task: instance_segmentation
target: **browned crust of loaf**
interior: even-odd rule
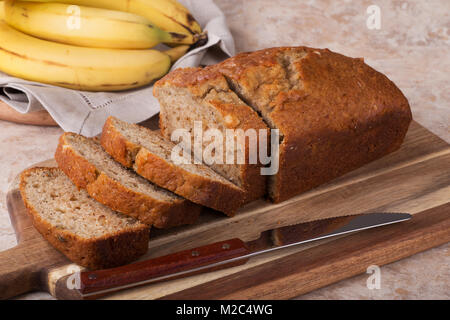
[[[195,203],[223,212],[228,215],[234,215],[235,211],[243,204],[245,193],[236,187],[234,188],[198,175],[193,174],[152,154],[146,149],[130,142],[115,129],[110,116],[105,125],[106,130],[103,130],[101,138],[102,147],[117,161],[130,164],[123,159],[134,159],[131,166],[137,173],[161,187],[171,191]],[[115,151],[120,148],[119,152]],[[139,151],[136,153],[137,147]]]
[[[201,68],[181,68],[173,71],[157,82],[154,86],[153,93],[158,98],[160,94],[159,89],[165,86],[173,86],[186,88],[195,98],[202,98],[209,89],[214,88],[217,90],[229,91],[234,94],[234,92],[230,91],[225,79],[220,73]],[[205,102],[212,106],[221,114],[223,118],[230,117],[230,123],[224,123],[227,129],[240,129],[244,130],[253,129],[257,130],[262,129],[267,130],[268,143],[270,140],[270,130],[264,122],[255,111],[246,105],[240,105],[229,103],[224,103],[218,100],[210,100]],[[249,145],[247,141],[245,148],[246,163],[239,166],[243,184],[242,186],[246,193],[245,203],[258,199],[264,196],[266,192],[266,176],[260,175],[261,164],[249,164],[248,158],[249,152]],[[163,117],[160,117],[160,125],[161,133],[166,139],[170,139],[170,132],[168,132],[163,122]]]
[[[103,128],[100,140],[102,146],[105,150],[108,153],[117,161],[127,168],[131,168],[133,165],[134,159],[140,148],[140,146],[132,143],[123,137],[120,133],[115,127],[113,121],[114,118],[110,116],[107,119],[103,127]]]
[[[322,139],[322,144],[318,143],[313,149],[305,147],[305,151],[300,164],[292,166],[282,165],[279,172],[275,177],[271,197],[276,204],[302,193],[367,164],[399,149],[403,141],[409,126],[409,121],[399,122],[397,116],[387,115],[376,120],[359,127],[356,132],[348,131],[337,132],[333,131],[322,131],[318,133]],[[327,149],[329,153],[324,153],[322,149]]]
[[[242,204],[244,199],[244,193],[237,188],[233,188],[224,184],[189,172],[180,167],[178,167],[155,155],[150,152],[145,148],[141,148],[135,160],[134,168],[136,172],[158,185],[167,189],[194,202],[214,209],[223,212],[231,217]]]
[[[353,127],[370,123],[387,114],[397,117],[399,122],[405,122],[409,123],[412,119],[410,108],[407,100],[399,89],[384,75],[365,64],[363,59],[347,57],[326,49],[317,49],[305,47],[280,47],[248,53],[242,53],[219,64],[211,67],[215,72],[219,72],[236,81],[242,86],[247,88],[258,87],[255,83],[256,75],[277,67],[281,69],[279,57],[293,51],[306,51],[306,56],[294,64],[296,70],[303,85],[300,89],[283,90],[273,99],[270,117],[285,138],[281,147],[280,162],[295,163],[303,154],[303,148],[299,144],[314,143],[324,127],[337,132],[354,130]],[[278,90],[277,83],[259,87],[262,92]]]
[[[196,222],[201,212],[201,207],[189,201],[182,199],[172,202],[164,202],[136,192],[127,188],[119,183],[110,178],[102,172],[95,181],[87,186],[87,191],[93,198],[115,210],[131,216],[148,225],[163,229],[188,224],[192,224]]]
[[[202,77],[188,69],[167,75],[157,85],[169,82],[173,85],[183,86],[183,84],[202,87],[220,74],[226,76],[229,81],[236,83],[253,97],[269,99],[270,103],[269,119],[284,137],[280,149],[280,172],[269,180],[275,181],[270,187],[272,200],[280,202],[335,178],[398,149],[403,141],[413,116],[407,100],[400,90],[387,77],[364,63],[363,59],[347,57],[329,50],[304,47],[281,47],[239,54],[216,65],[204,68],[201,72]],[[293,52],[305,52],[304,56],[292,65],[302,86],[285,85],[289,75],[279,58]]]
[[[204,89],[200,86],[206,83],[207,87],[205,88],[210,88],[209,83],[214,81],[220,85],[223,75],[218,72],[214,72],[209,68],[201,68],[179,68],[172,71],[156,82],[155,81],[153,92],[156,98],[158,94],[157,88],[163,86],[167,84],[179,87],[190,87],[194,90]],[[194,93],[198,94],[199,90]]]
[[[62,230],[52,225],[43,219],[28,200],[25,190],[26,180],[26,176],[33,171],[44,170],[54,171],[60,169],[54,168],[32,168],[25,171],[21,174],[20,190],[22,198],[35,227],[50,244],[65,255],[72,261],[80,265],[89,269],[94,270],[114,267],[126,264],[135,260],[147,252],[148,248],[149,234],[149,228],[143,224],[140,228],[124,230],[110,235],[92,239],[84,239],[66,230]]]
[[[150,226],[154,226],[158,228],[168,228],[184,224],[191,224],[195,222],[200,214],[201,208],[190,202],[182,199],[172,202],[165,202],[129,189],[96,168],[96,167],[70,147],[65,138],[73,133],[64,133],[61,137],[55,154],[55,158],[60,168],[74,183],[77,187],[86,189],[90,196],[98,201],[114,210],[133,217]]]

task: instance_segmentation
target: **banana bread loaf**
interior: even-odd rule
[[[185,82],[190,91],[185,91],[185,100],[194,98],[192,92],[208,85],[219,74],[225,77],[229,88],[244,102],[258,113],[269,127],[280,131],[279,169],[278,173],[269,177],[268,186],[268,194],[274,202],[280,202],[331,180],[398,149],[403,141],[412,118],[408,102],[400,90],[384,75],[366,65],[362,59],[350,58],[326,49],[317,49],[305,47],[283,47],[262,50],[250,53],[242,53],[221,63],[202,69],[200,78],[198,69],[188,69],[171,73],[155,84],[154,93],[161,103],[161,127],[166,136],[173,130],[171,123],[174,116],[179,115],[193,117],[190,107],[184,112],[185,104],[182,99],[171,104],[166,103],[169,86],[180,87]],[[234,104],[234,108],[246,108],[243,103]]]

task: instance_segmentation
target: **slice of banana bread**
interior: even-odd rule
[[[148,248],[149,234],[148,226],[131,217],[115,212],[91,198],[85,190],[79,190],[59,168],[33,168],[25,171],[21,174],[20,190],[21,195],[36,228],[46,240],[75,263],[93,270],[114,267],[128,263],[145,254]]]
[[[158,228],[165,228],[194,223],[200,214],[201,207],[153,184],[115,162],[103,149],[100,144],[91,139],[72,133],[64,133],[60,138],[59,144],[55,154],[55,158],[59,166],[74,183],[78,188],[85,188],[91,197],[112,209],[131,216],[148,225],[152,225]]]
[[[104,126],[101,137],[101,143],[103,147],[113,158],[124,166],[132,168],[139,174],[152,182],[181,196],[191,201],[222,212],[228,215],[233,215],[238,208],[245,202],[245,191],[238,187],[203,164],[175,164],[171,158],[172,151],[175,146],[172,142],[164,139],[159,133],[138,125],[127,123],[110,116]]]

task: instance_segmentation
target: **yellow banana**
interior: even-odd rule
[[[74,89],[92,91],[116,91],[139,87],[147,84],[167,73],[171,64],[169,55],[155,50],[127,50],[88,48],[74,46],[47,41],[32,37],[14,29],[8,25],[4,21],[0,21],[0,70],[11,75],[26,79]]]
[[[170,58],[172,63],[176,62],[179,59],[189,50],[189,46],[185,45],[181,45],[176,47],[175,47],[168,50],[164,51]]]
[[[200,26],[187,9],[175,0],[59,0],[56,2],[78,5],[94,7],[127,12],[138,14],[143,16],[160,28],[166,31],[188,34],[200,34],[202,31]],[[29,0],[35,2],[51,2],[55,0]]]
[[[5,7],[5,20],[8,24],[25,33],[44,39],[69,44],[90,47],[128,49],[144,49],[151,48],[162,42],[185,44],[192,44],[194,40],[192,35],[179,34],[166,32],[150,24],[146,18],[131,13],[80,6],[73,7],[69,4],[51,3],[35,3],[20,1],[7,1]]]
[[[0,20],[4,19],[4,5],[5,5],[4,1],[0,1]]]

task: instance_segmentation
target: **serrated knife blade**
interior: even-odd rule
[[[115,268],[96,271],[80,272],[79,277],[81,286],[75,289],[74,295],[82,299],[93,299],[117,291],[134,287],[193,275],[217,270],[244,264],[251,258],[259,255],[311,242],[405,221],[411,219],[412,215],[404,213],[368,213],[363,214],[332,218],[283,227],[271,231],[272,242],[268,241],[267,234],[263,235],[259,240],[245,243],[239,239],[232,239],[215,243],[200,247],[179,252],[168,255]]]

